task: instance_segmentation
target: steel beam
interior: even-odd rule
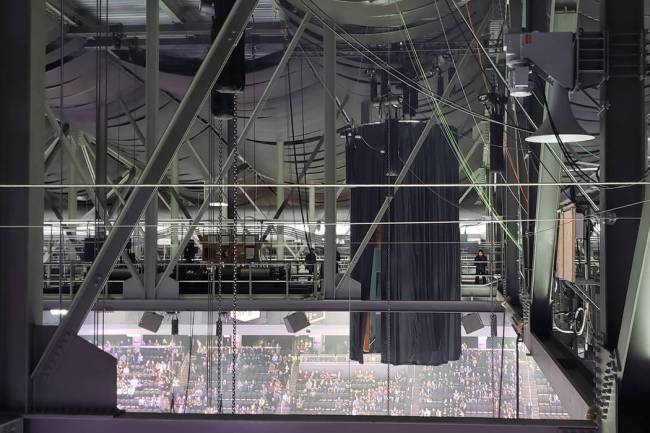
[[[315,226],[316,216],[316,192],[315,187],[309,187],[308,192],[308,210],[309,232],[309,240],[310,244],[309,247],[313,249],[313,239],[315,234],[316,224]]]
[[[347,113],[344,108],[348,99],[349,99],[349,95],[346,95],[346,99],[342,102],[338,99],[335,92],[329,94],[330,98],[333,98],[335,101],[340,114],[342,114],[347,124],[351,125],[352,121]],[[309,56],[305,55],[305,58],[309,67],[314,75],[318,80],[323,88],[327,91],[325,84],[322,77],[314,66]],[[300,46],[301,52],[305,52],[301,44]]]
[[[336,183],[336,147],[337,143],[336,124],[336,105],[333,96],[336,92],[335,84],[336,80],[336,34],[330,29],[323,26],[323,97],[325,158],[324,177],[325,183],[331,185]],[[334,287],[336,283],[336,216],[336,190],[328,187],[325,191],[324,205],[325,241],[323,269],[322,273],[325,287]]]
[[[51,140],[46,148],[44,155],[44,167],[45,167],[44,171],[46,172],[54,159],[53,157],[56,151],[59,146],[60,140],[60,136],[54,136]]]
[[[336,290],[340,289],[347,277],[357,265],[366,246],[372,237],[377,227],[388,210],[395,194],[398,190],[397,186],[402,183],[415,159],[431,130],[437,123],[437,119],[434,114],[426,123],[408,158],[405,162],[400,172],[393,185],[393,194],[386,197],[373,221],[350,261],[346,271],[336,287]]]
[[[160,0],[146,0],[146,50],[145,89],[146,133],[145,155],[147,159],[152,157],[158,143],[159,82],[159,24]],[[145,297],[149,298],[153,297],[155,293],[158,256],[157,248],[158,234],[158,201],[155,196],[149,203],[145,211],[144,263],[143,262],[144,274]]]
[[[92,168],[92,163],[88,155],[87,163],[88,175],[79,159],[76,149],[80,147],[84,151],[88,152],[84,146],[80,146],[75,143],[71,143],[71,137],[61,134],[60,127],[50,106],[46,104],[45,107],[46,116],[52,129],[62,138],[63,150],[67,152],[68,156],[73,167],[86,185],[92,185],[94,182]],[[94,195],[92,189],[88,189],[89,198],[101,215],[106,215],[103,221],[106,228],[109,228],[110,224],[107,218],[107,213],[101,208]],[[121,256],[131,275],[140,281],[137,271],[130,258],[124,251],[121,251]]]
[[[180,17],[181,13],[181,6],[172,0],[160,0],[160,3],[166,14],[167,14],[171,17],[173,22],[183,23],[187,20]],[[184,10],[191,10],[195,8],[185,7]],[[147,39],[151,36],[147,30],[147,32]]]
[[[650,190],[646,185],[645,199],[636,244],[621,324],[621,329],[617,344],[618,359],[620,366],[619,381],[616,386],[615,393],[618,397],[616,404],[618,411],[618,424],[620,432],[643,431],[637,427],[642,425],[649,426],[647,412],[644,407],[645,402],[650,394],[650,382],[647,377],[650,365],[650,308]],[[637,420],[635,424],[629,425],[633,420]]]
[[[601,101],[606,101],[608,105],[601,121],[601,145],[600,150],[601,176],[605,182],[626,181],[636,181],[646,176],[647,154],[645,102],[645,82],[643,73],[646,63],[643,57],[645,52],[644,25],[644,0],[630,0],[626,3],[625,12],[621,11],[620,4],[612,0],[601,1],[601,19],[602,29],[608,36],[609,73],[601,88]],[[624,188],[601,189],[602,209],[611,210],[615,223],[602,226],[601,235],[600,264],[602,296],[605,305],[603,321],[605,325],[605,348],[610,351],[616,347],[621,328],[626,296],[634,252],[631,246],[637,239],[644,192],[642,186],[632,186]]]
[[[147,143],[143,133],[134,118],[131,112],[122,98],[118,96],[118,102],[121,108],[127,117],[133,128],[139,141],[146,147]],[[121,158],[117,152],[109,146],[108,151],[110,156],[120,163],[130,168],[133,168],[139,172],[141,172],[141,167],[123,158]],[[180,199],[180,195],[176,187],[173,186],[169,188],[172,197],[181,208],[183,212],[188,219],[191,217]],[[160,191],[158,191],[158,196],[161,201],[165,202],[165,199]],[[171,185],[177,185],[178,181],[170,180]]]
[[[196,74],[178,108],[170,122],[139,180],[139,185],[148,185],[159,184],[164,175],[171,160],[186,137],[191,123],[205,100],[227,61],[234,47],[240,38],[257,3],[257,0],[238,0],[229,15]],[[149,186],[136,186],[127,201],[113,229],[104,243],[71,305],[69,311],[57,329],[32,373],[32,378],[50,374],[59,361],[61,352],[66,350],[69,343],[79,330],[84,320],[108,278],[111,268],[124,248],[133,229],[145,208],[156,192],[157,188]]]
[[[189,242],[193,235],[194,231],[202,219],[206,211],[209,207],[210,199],[209,197],[205,197],[203,202],[199,208],[187,231],[170,260],[162,274],[156,286],[156,293],[164,279],[169,276],[176,265],[185,248]]]
[[[243,143],[258,114],[264,106],[270,94],[272,87],[286,65],[299,41],[312,14],[307,13],[304,17],[292,38],[280,61],[276,67],[264,90],[238,138],[238,145]],[[170,275],[179,258],[181,253],[191,238],[194,230],[201,220],[205,211],[209,204],[209,200],[205,199],[185,236],[179,245],[177,253],[170,261],[160,279]],[[208,169],[202,161],[198,153],[192,144],[186,137],[185,142],[188,148],[199,164],[199,166],[205,175],[209,175]],[[230,171],[230,167],[233,162],[234,152],[230,151],[225,163],[221,171],[224,176]],[[254,202],[243,189],[241,189],[250,202],[256,207]]]
[[[284,184],[285,179],[284,168],[285,170],[284,151],[284,141],[278,140],[276,143],[276,168],[277,172],[276,183],[280,185]],[[279,260],[284,260],[285,239],[284,232],[284,226],[281,224],[276,224],[276,258]],[[276,214],[281,207],[284,200],[284,188],[276,188]]]
[[[94,180],[97,185],[107,185],[107,167],[108,157],[107,153],[108,115],[107,97],[108,65],[108,47],[103,47],[96,50],[97,82],[96,100],[95,115],[96,113],[95,134],[95,149],[96,153],[94,171]],[[96,210],[100,220],[108,219],[107,190],[105,187],[96,187],[95,192]],[[107,24],[98,19],[98,31],[101,32],[107,31]],[[105,233],[105,227],[99,227],[100,237]]]
[[[585,419],[593,402],[590,393],[593,388],[591,383],[587,383],[587,387],[583,386],[578,386],[573,375],[567,373],[567,370],[575,369],[575,363],[571,363],[563,356],[554,351],[550,350],[548,346],[534,335],[528,335],[526,345],[530,353],[561,400],[563,408],[568,412],[570,419]],[[578,390],[586,388],[582,393]]]
[[[343,312],[386,312],[390,308],[390,312],[454,313],[485,312],[503,312],[503,307],[499,303],[488,301],[385,301],[353,300],[291,299],[242,299],[237,301],[237,309],[241,311],[320,311]],[[178,299],[107,299],[101,298],[96,301],[94,308],[98,310],[117,311],[205,311],[208,305],[205,297],[193,298],[189,297]],[[46,309],[51,306],[58,305],[58,300],[46,301],[42,304]],[[224,302],[222,311],[229,311],[232,307],[232,303]],[[70,301],[65,300],[63,304],[65,308]]]
[[[0,405],[5,415],[0,417],[0,431],[22,432],[22,422],[13,420],[9,413],[19,414],[31,411],[33,392],[29,379],[29,371],[32,358],[35,325],[39,325],[43,319],[41,303],[43,280],[43,267],[42,258],[43,244],[44,188],[9,188],[0,192],[0,330]],[[0,36],[7,42],[2,52],[8,57],[0,69],[0,93],[2,97],[0,113],[3,123],[0,133],[0,147],[2,151],[0,162],[0,184],[41,184],[44,180],[44,158],[43,147],[46,137],[43,114],[45,79],[45,6],[42,0],[24,0],[17,2],[0,2]]]
[[[650,425],[650,414],[647,409],[647,400],[650,395],[650,324],[648,308],[650,304],[650,241],[648,231],[650,224],[650,190],[646,185],[601,190],[602,207],[612,213],[613,224],[601,225],[600,256],[601,308],[601,325],[604,321],[605,350],[616,353],[620,367],[612,392],[612,404],[603,431],[609,433],[614,431],[628,433],[647,432]],[[608,37],[608,76],[601,89],[601,101],[607,101],[608,107],[601,122],[601,175],[606,182],[647,180],[646,98],[645,94],[646,48],[646,0],[629,0],[622,9],[619,3],[612,0],[601,1],[601,29]]]
[[[595,422],[580,420],[555,420],[459,418],[377,416],[358,416],[316,415],[312,416],[276,415],[217,416],[193,414],[137,414],[131,413],[114,416],[60,415],[28,415],[24,420],[26,427],[25,431],[43,433],[87,431],[103,432],[118,431],[125,433],[175,433],[182,431],[197,433],[209,433],[225,431],[236,431],[240,433],[254,433],[258,432],[275,433],[314,431],[320,433],[354,433],[367,430],[376,433],[392,433],[398,431],[407,431],[411,433],[468,433],[472,432],[491,433],[583,433],[599,431]]]
[[[189,139],[185,141],[185,144],[190,151],[199,167],[203,175],[206,179],[210,178],[209,170],[196,150],[196,149]],[[249,202],[262,217],[266,219],[264,212],[260,209],[244,188],[240,187],[238,188]]]
[[[557,220],[557,211],[559,204],[560,188],[556,186],[539,186],[537,190],[536,218],[531,281],[531,292],[532,298],[529,327],[532,332],[540,338],[544,339],[550,335],[552,328],[552,312],[550,298],[553,276],[558,221]],[[539,182],[553,182],[561,176],[561,166],[556,158],[551,155],[550,150],[553,146],[558,148],[558,144],[549,144],[541,147],[539,174]]]
[[[320,138],[300,172],[296,181],[296,184],[300,184],[307,174],[307,172],[311,165],[318,155],[322,147],[324,140],[324,136],[321,136]],[[278,220],[288,204],[291,197],[295,190],[295,188],[291,188],[285,193],[286,195],[280,207],[276,211],[271,220]],[[343,110],[349,99],[349,94],[339,106],[339,110],[337,113],[337,119],[340,114],[346,113]],[[270,233],[273,226],[269,225],[262,236],[261,241],[264,242]],[[337,194],[337,199],[340,194],[341,188]]]
[[[172,193],[170,195],[170,216],[172,221],[173,221],[170,227],[171,230],[170,235],[170,254],[174,254],[178,248],[178,225],[175,221],[180,218],[179,210],[180,206],[180,198]],[[172,161],[169,173],[170,181],[173,184],[179,184],[179,156],[177,152]],[[174,188],[170,188],[170,192],[175,191]]]

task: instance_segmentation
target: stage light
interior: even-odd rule
[[[551,87],[548,104],[549,108],[545,114],[543,123],[536,131],[524,140],[534,143],[558,143],[557,136],[564,143],[579,142],[593,140],[595,137],[589,134],[580,126],[575,118],[571,109],[568,94],[568,89],[555,82]]]

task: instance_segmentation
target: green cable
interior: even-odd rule
[[[515,244],[521,252],[523,247],[520,241],[512,234],[496,211],[492,205],[490,200],[483,187],[477,181],[466,158],[465,157],[438,102],[435,98],[429,98],[432,110],[438,118],[439,124],[443,127],[443,131],[452,150],[464,172],[479,196],[480,199],[511,241]],[[417,66],[422,74],[423,80],[429,91],[432,92],[423,67],[416,51],[406,23],[403,15],[398,5],[396,5],[408,40],[416,60]]]

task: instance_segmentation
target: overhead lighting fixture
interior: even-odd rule
[[[55,316],[63,316],[67,315],[68,311],[67,309],[51,309],[49,310],[50,314],[51,314]]]
[[[532,93],[533,84],[530,78],[530,74],[531,70],[529,65],[516,65],[509,69],[508,70],[508,84],[511,97],[522,98],[530,96]]]
[[[211,207],[228,207],[228,204],[225,202],[210,202],[209,205]]]
[[[524,139],[528,142],[537,143],[558,143],[557,136],[564,143],[580,142],[593,140],[595,137],[584,130],[579,124],[575,118],[571,109],[568,94],[568,89],[555,82],[551,87],[549,94],[548,109],[545,113],[542,125],[532,134]]]

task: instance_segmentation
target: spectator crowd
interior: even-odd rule
[[[308,344],[303,336],[291,343],[275,341],[268,337],[238,347],[235,369],[236,414],[282,414],[411,415],[445,417],[515,417],[517,405],[516,378],[516,361],[513,344],[506,345],[502,353],[499,346],[481,348],[463,343],[461,359],[438,366],[403,366],[387,368],[370,355],[365,365],[341,361],[345,354],[322,353],[317,345]],[[217,413],[221,399],[223,413],[232,412],[232,354],[229,340],[225,339],[222,346],[221,387],[219,381],[216,345],[211,346],[212,369],[208,372],[208,345],[205,337],[149,336],[136,342],[128,337],[112,337],[104,342],[104,349],[117,359],[117,406],[127,412]],[[520,362],[520,418],[567,418],[560,401],[534,362],[524,357]]]

